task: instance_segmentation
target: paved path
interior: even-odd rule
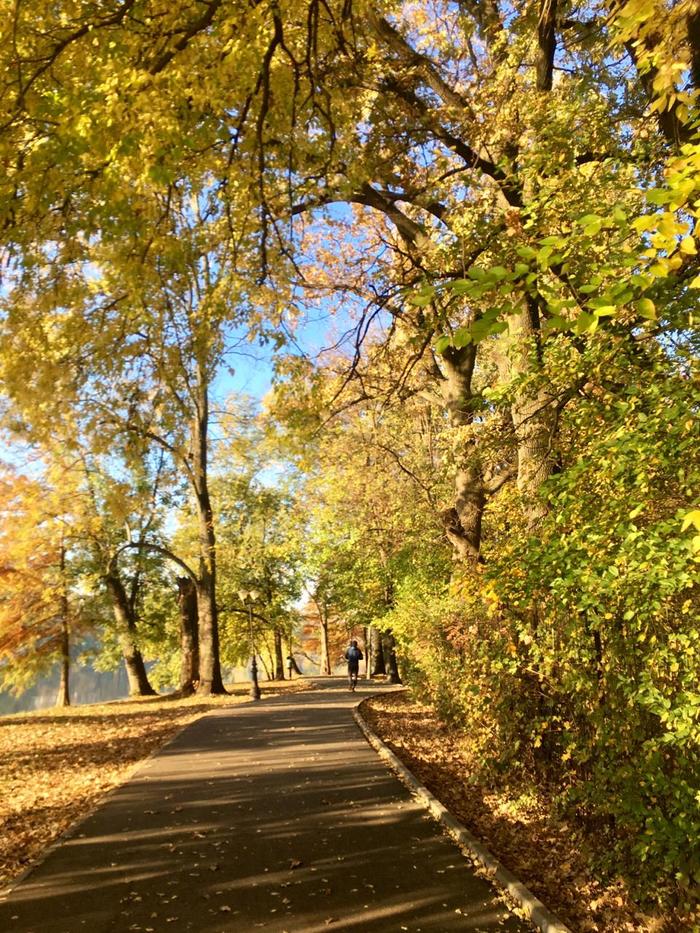
[[[0,932],[7,933],[123,933],[142,930],[157,933],[247,933],[258,928],[277,933],[312,933],[329,930],[368,931],[530,931],[534,928],[506,914],[492,889],[474,876],[458,849],[444,836],[364,741],[350,713],[363,692],[378,692],[375,684],[350,695],[341,680],[325,679],[318,690],[269,698],[261,702],[210,714],[190,726],[119,789],[0,904]]]

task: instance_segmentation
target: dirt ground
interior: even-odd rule
[[[178,699],[153,697],[11,715],[0,717],[0,890],[23,871],[76,820],[92,810],[109,790],[127,779],[136,766],[189,723],[208,712],[246,701],[248,684],[237,684],[230,688],[231,696]],[[262,693],[307,689],[311,686],[308,681],[296,680],[291,682],[261,683]]]
[[[473,780],[468,744],[464,736],[440,723],[432,710],[404,692],[371,699],[362,704],[362,713],[372,728],[435,796],[558,916],[576,933],[675,933],[700,931],[700,916],[652,916],[639,909],[632,901],[622,878],[606,885],[596,879],[589,861],[597,840],[586,837],[582,830],[552,816],[554,807],[546,792],[531,789],[517,797],[511,788],[488,786]]]

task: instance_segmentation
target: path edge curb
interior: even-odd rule
[[[444,828],[450,836],[470,858],[474,859],[484,868],[490,879],[496,882],[524,912],[542,933],[572,933],[571,929],[565,925],[508,869],[463,825],[447,809],[415,776],[388,746],[374,733],[365,720],[360,710],[363,701],[352,710],[355,721],[368,742],[408,788],[414,796]]]

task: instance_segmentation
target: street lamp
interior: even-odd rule
[[[253,700],[260,700],[261,693],[258,681],[258,675],[256,655],[254,642],[252,604],[258,598],[259,594],[255,589],[251,590],[242,590],[238,592],[239,597],[242,603],[248,607],[249,630],[249,638],[251,658],[251,682],[250,695]]]

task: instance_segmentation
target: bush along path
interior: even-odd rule
[[[98,933],[118,930],[217,933],[263,928],[272,931],[320,931],[330,928],[369,931],[533,931],[533,926],[511,914],[491,885],[479,878],[453,844],[366,744],[351,715],[363,689],[351,695],[341,680],[320,681],[320,689],[213,712],[187,727],[157,755],[148,760],[0,903],[0,929],[14,933],[74,933],[85,928]]]
[[[473,834],[575,933],[699,933],[700,914],[687,911],[642,909],[619,871],[607,876],[598,869],[603,842],[598,828],[562,814],[561,788],[537,782],[523,767],[514,780],[513,774],[485,769],[469,732],[443,722],[433,709],[408,690],[369,697],[358,709],[367,725],[410,772]]]

